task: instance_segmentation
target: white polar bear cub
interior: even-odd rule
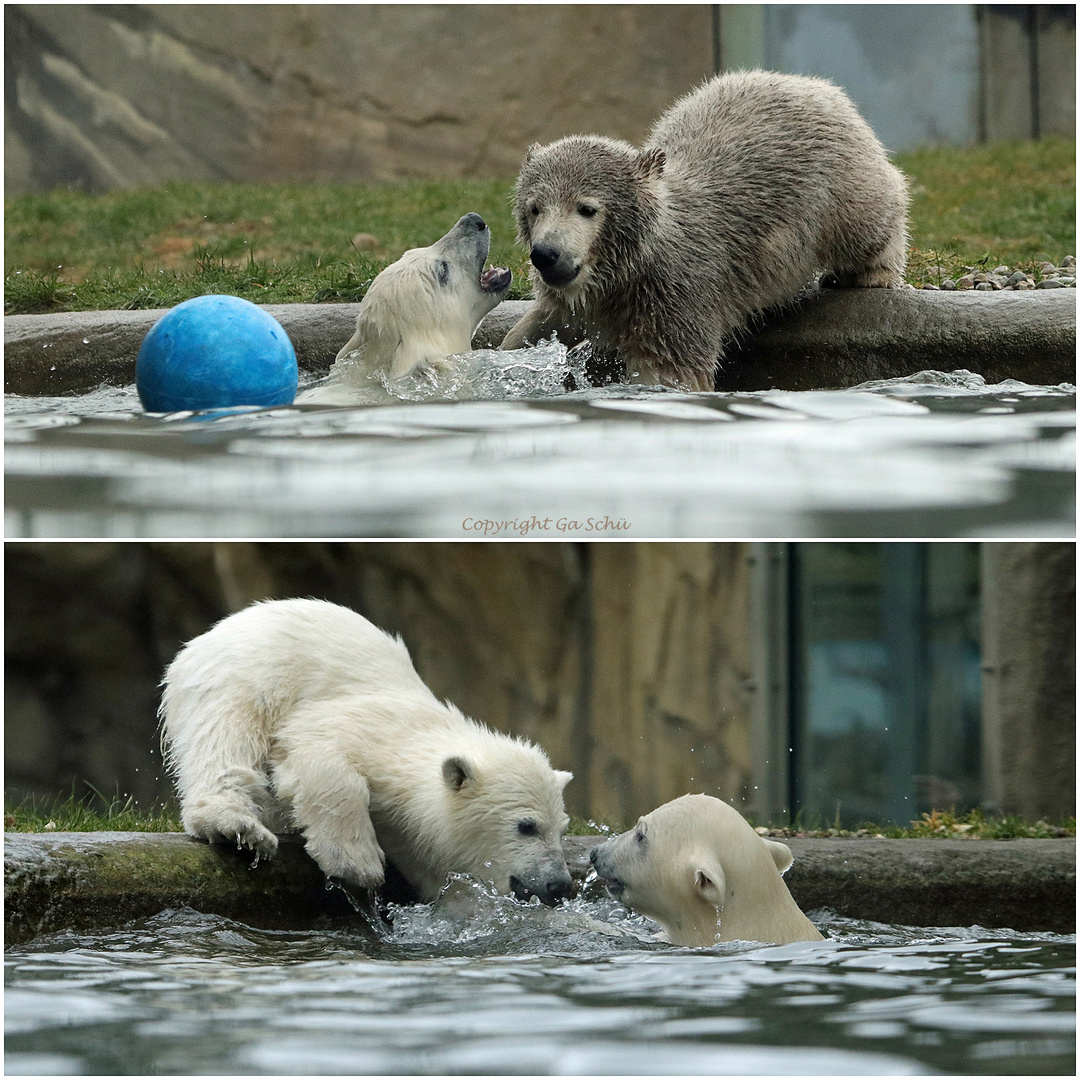
[[[572,774],[553,770],[541,749],[486,728],[436,698],[416,673],[405,646],[350,609],[323,601],[294,599],[259,603],[230,616],[187,644],[166,671],[160,714],[166,759],[178,785],[185,831],[212,842],[236,842],[267,858],[276,854],[278,832],[303,832],[309,853],[328,877],[371,890],[382,883],[388,857],[425,902],[436,898],[451,872],[474,874],[507,893],[552,904],[572,891],[560,839],[568,823],[562,792]]]
[[[751,940],[775,943],[824,939],[797,906],[780,875],[792,865],[792,853],[786,845],[761,837],[732,806],[716,798],[697,793],[673,800],[640,819],[635,828],[610,839],[592,850],[590,858],[600,878],[606,880],[609,893],[631,908],[659,922],[672,944],[704,948],[720,941]]]
[[[297,397],[300,403],[348,404],[355,400],[356,390],[369,388],[372,377],[395,381],[422,367],[438,372],[446,367],[446,357],[470,351],[473,334],[486,314],[502,300],[511,285],[512,275],[508,268],[484,267],[490,247],[490,231],[478,213],[464,215],[448,233],[429,247],[408,250],[374,279],[361,303],[353,336],[340,350],[326,380]]]

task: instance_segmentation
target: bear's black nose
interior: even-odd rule
[[[532,247],[530,255],[531,262],[541,273],[552,268],[558,262],[560,255],[559,251],[550,245],[538,244]]]
[[[573,890],[573,884],[571,878],[567,875],[548,882],[545,889],[540,898],[545,905],[552,906],[559,900],[570,896]]]
[[[481,216],[472,211],[461,218],[461,223],[467,223],[476,228],[477,231],[481,232],[485,231],[487,227],[485,222]]]

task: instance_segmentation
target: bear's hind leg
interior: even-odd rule
[[[363,776],[342,759],[340,749],[320,744],[318,740],[305,739],[303,746],[291,745],[273,771],[273,781],[277,794],[291,803],[294,820],[304,834],[307,851],[327,876],[364,889],[374,889],[384,881],[385,856],[378,844],[369,811],[370,791]]]
[[[899,288],[903,286],[907,260],[907,238],[903,232],[889,240],[882,249],[848,266],[836,267],[822,276],[820,283],[823,287],[863,288]]]

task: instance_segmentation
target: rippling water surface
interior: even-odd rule
[[[268,410],[150,416],[141,413],[133,386],[62,398],[6,397],[6,536],[292,535],[507,536],[1040,536],[1075,535],[1075,387],[986,382],[969,372],[929,373],[837,391],[691,394],[625,384],[567,393],[563,383],[574,364],[556,344],[521,353],[475,352],[438,379],[418,377],[390,388],[373,383],[349,406],[303,405]]]
[[[1075,937],[978,928],[927,929],[883,926],[812,912],[828,941],[779,946],[731,943],[708,950],[682,950],[652,940],[653,925],[608,901],[578,901],[550,910],[493,895],[481,886],[459,881],[436,904],[398,910],[393,927],[373,936],[351,931],[272,932],[187,910],[167,912],[112,933],[46,936],[6,951],[5,1045],[7,1073],[500,1074],[1073,1074],[1075,1070]]]

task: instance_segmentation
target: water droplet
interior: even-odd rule
[[[84,345],[88,345],[90,342],[89,338],[85,338],[81,340]]]

